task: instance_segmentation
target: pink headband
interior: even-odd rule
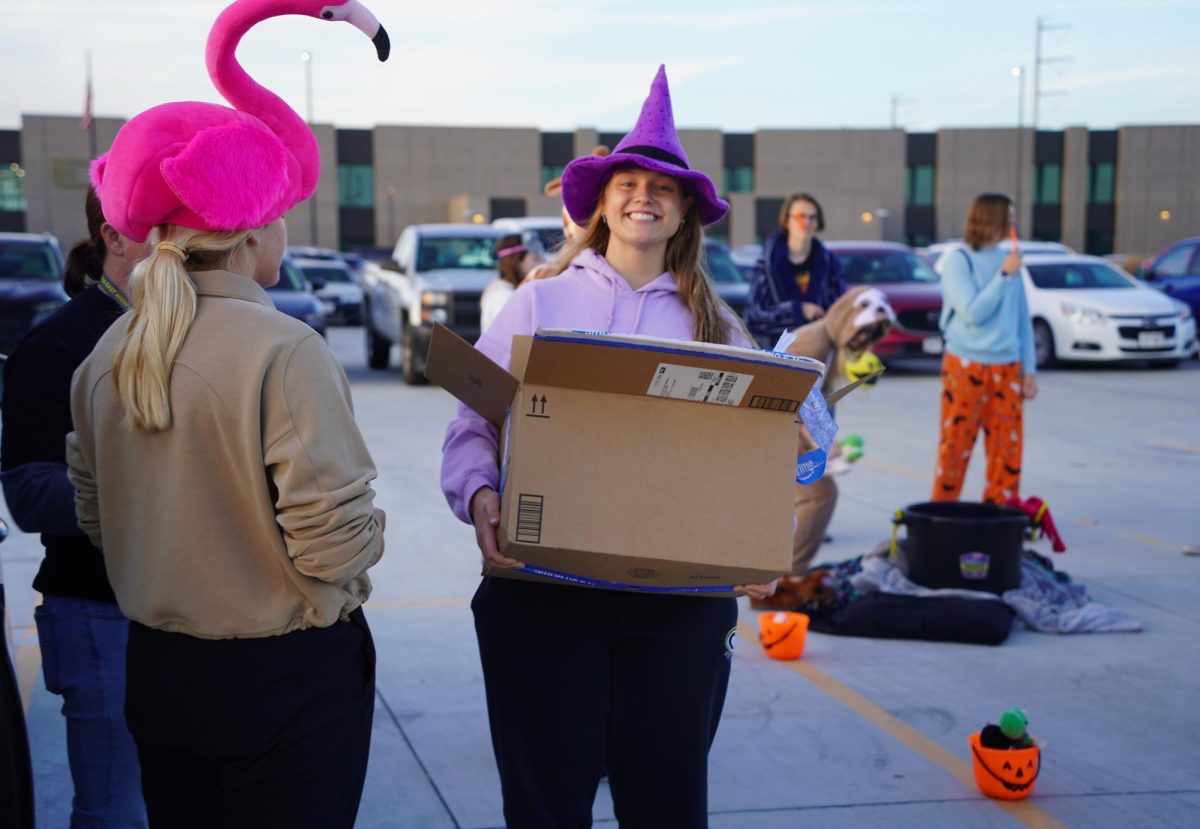
[[[497,258],[502,258],[512,254],[523,253],[528,250],[527,246],[523,244],[518,245],[502,249],[497,252]]]

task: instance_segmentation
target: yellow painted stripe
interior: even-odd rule
[[[889,473],[924,483],[932,483],[933,476],[931,470],[927,473],[922,473],[894,464],[868,457],[864,457],[857,462],[877,471]]]
[[[1077,526],[1100,529],[1115,535],[1144,544],[1177,551],[1181,550],[1182,544],[1164,539],[1115,527],[1105,526],[1093,519],[1076,519],[1071,522]]]
[[[862,717],[895,739],[960,781],[972,791],[976,791],[973,770],[970,763],[884,710],[859,693],[828,675],[807,660],[801,659],[776,663],[796,673],[854,713]],[[1031,829],[1065,829],[1064,825],[1041,810],[1028,800],[1016,801],[991,800],[994,804]],[[757,642],[757,631],[744,621],[738,624],[738,634],[743,642]]]
[[[18,648],[14,659],[19,690],[24,711],[27,715],[34,690],[36,680],[41,668],[41,653],[35,634],[30,641],[26,641]]]
[[[1200,446],[1196,446],[1182,443],[1167,441],[1154,440],[1149,442],[1151,446],[1173,450],[1182,451],[1195,454],[1200,454]]]

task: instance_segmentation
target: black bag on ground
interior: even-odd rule
[[[811,630],[838,635],[995,645],[1004,643],[1013,625],[1014,610],[1002,601],[951,597],[918,597],[875,592],[867,595],[825,617],[812,619]]]

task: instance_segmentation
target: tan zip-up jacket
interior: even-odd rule
[[[218,270],[191,274],[198,291],[197,313],[170,376],[172,426],[152,435],[128,429],[111,371],[112,359],[133,315],[127,314],[112,325],[74,376],[71,405],[75,431],[67,437],[67,455],[80,526],[103,552],[107,571],[123,614],[148,627],[205,638],[264,637],[309,627],[330,625],[365,601],[372,589],[365,571],[379,559],[383,548],[382,531],[373,514],[371,481],[377,473],[354,419],[347,378],[321,337],[306,325],[275,310],[267,293],[250,279]]]

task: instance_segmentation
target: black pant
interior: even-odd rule
[[[607,769],[616,816],[623,829],[703,827],[707,825],[707,755],[719,721],[730,672],[730,644],[738,613],[733,599],[651,595],[485,578],[472,603],[484,674],[492,739],[502,784],[505,819],[509,829],[571,829],[591,826],[593,802],[602,773]]]
[[[131,624],[128,648],[126,716],[141,761],[143,790],[150,826],[166,829],[254,828],[347,829],[353,827],[365,778],[374,706],[375,650],[362,610],[356,610],[347,621],[268,638],[207,640]]]

